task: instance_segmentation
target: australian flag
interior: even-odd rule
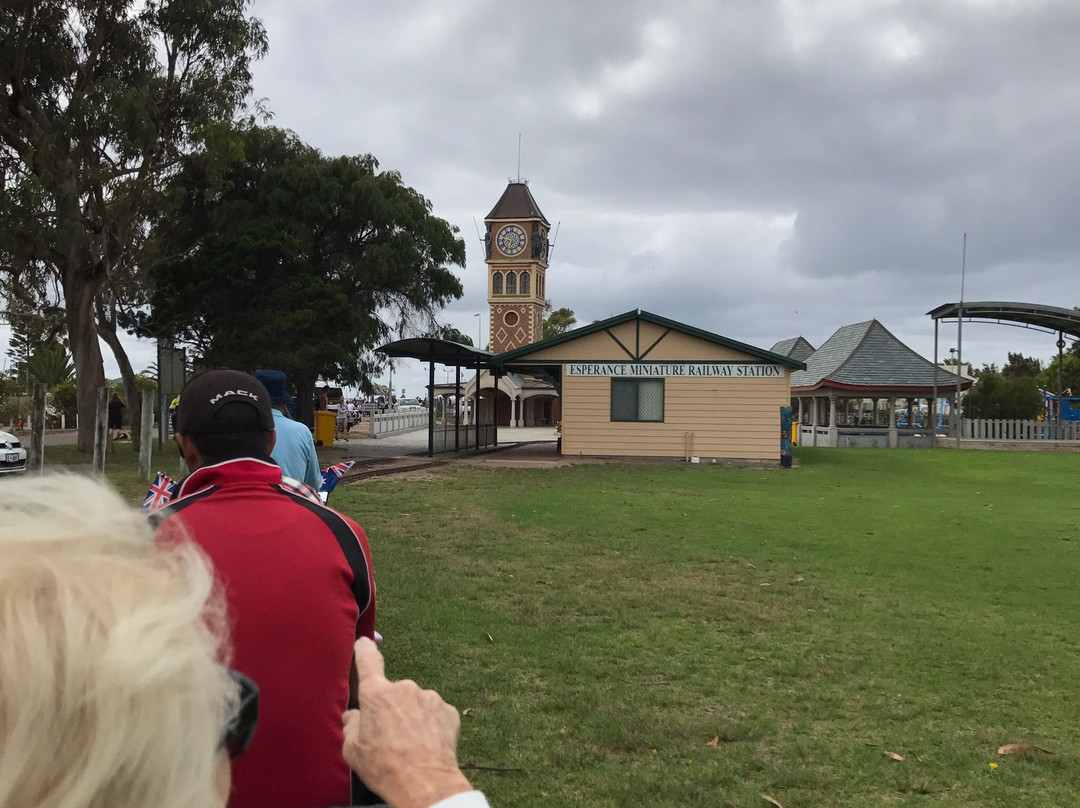
[[[324,502],[327,496],[333,489],[346,472],[355,464],[355,461],[347,461],[334,464],[322,470],[321,474],[323,481],[319,492]]]
[[[140,511],[146,513],[165,507],[175,495],[179,484],[163,472],[159,471],[145,499]]]

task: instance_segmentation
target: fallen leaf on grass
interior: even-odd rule
[[[472,708],[466,708],[461,711],[461,716],[467,716],[471,714],[472,710]]]
[[[892,760],[901,762],[904,761],[904,757],[894,752],[888,751],[883,751],[883,754],[888,757]]]
[[[1014,743],[1001,746],[998,750],[999,755],[1017,754],[1024,752],[1042,752],[1048,754],[1054,754],[1050,750],[1028,743]]]
[[[714,735],[711,740],[706,743],[706,747],[718,747],[719,743],[719,735]]]
[[[776,808],[783,808],[783,806],[777,801],[771,797],[765,794],[760,794],[760,796],[763,800]]]
[[[491,635],[490,634],[486,634],[486,636],[489,641],[489,642],[493,643],[494,641]]]

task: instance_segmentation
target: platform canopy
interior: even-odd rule
[[[974,301],[959,303],[946,303],[926,313],[933,319],[954,322],[959,318],[961,312],[964,321],[976,321],[993,322],[1067,334],[1075,339],[1080,339],[1080,310],[1028,303],[991,301]]]
[[[378,347],[376,351],[392,358],[410,358],[453,366],[460,366],[472,368],[489,368],[493,353],[451,341],[433,338],[418,337],[399,340]]]
[[[432,397],[435,386],[434,377],[434,364],[438,363],[458,368],[465,367],[477,370],[479,379],[479,371],[491,367],[491,360],[494,355],[490,352],[447,340],[425,337],[418,337],[399,340],[379,347],[376,351],[392,358],[410,358],[428,362],[428,394]],[[435,452],[435,408],[429,401],[428,410],[428,455],[433,456]],[[474,428],[474,447],[478,452],[481,447],[481,429],[484,425],[479,423],[479,404],[480,386],[478,382],[476,389],[477,403],[477,423]],[[460,410],[455,408],[455,449],[457,451]],[[493,443],[497,446],[497,427],[493,422],[491,426]],[[468,431],[466,437],[466,448],[468,448]]]

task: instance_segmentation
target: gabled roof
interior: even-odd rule
[[[936,383],[939,388],[956,387],[957,375],[938,367],[901,342],[875,319],[841,327],[806,360],[806,369],[792,374],[791,385],[793,392],[805,392],[824,387],[870,392],[931,392]],[[962,378],[961,387],[965,389],[972,384],[971,380]]]
[[[772,346],[771,352],[787,356],[800,361],[805,361],[808,357],[814,353],[815,349],[804,337],[800,336],[799,337],[783,340]]]
[[[550,227],[550,223],[545,218],[534,199],[526,183],[522,181],[509,183],[502,196],[484,220],[523,220],[538,219]]]
[[[784,365],[793,369],[799,369],[807,367],[803,362],[715,334],[639,309],[635,309],[608,319],[596,322],[532,344],[496,355],[492,361],[492,365],[501,366],[517,364],[516,360],[542,350],[596,333],[635,320],[639,320],[695,337],[702,340],[727,347],[770,362]]]

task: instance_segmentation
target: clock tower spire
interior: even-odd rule
[[[541,340],[548,262],[550,225],[538,207],[525,180],[519,178],[510,182],[493,209],[485,218],[485,260],[488,270],[489,331],[491,338],[490,351],[500,353]]]

